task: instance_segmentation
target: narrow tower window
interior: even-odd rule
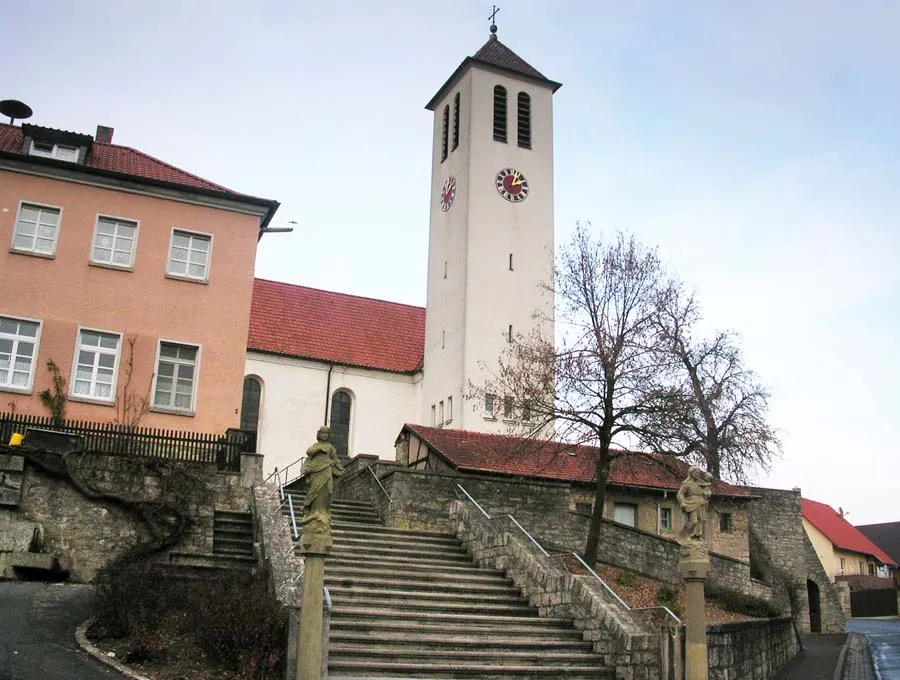
[[[514,325],[510,324],[508,325],[507,342],[512,343],[513,341],[513,326]]]
[[[443,266],[443,278],[446,279],[447,277],[448,267],[447,262],[445,259]]]
[[[445,331],[442,330],[441,348],[444,349],[445,347]]]
[[[445,161],[448,156],[448,145],[449,123],[449,105],[445,105],[443,110],[442,125],[442,149],[441,162]]]
[[[507,143],[507,91],[502,85],[496,85],[494,89],[494,106],[493,129],[493,139],[500,142]]]
[[[513,253],[509,253],[509,263],[508,267],[510,271],[514,271],[513,257]]]
[[[456,150],[459,144],[460,122],[460,102],[461,96],[459,92],[457,92],[454,99],[453,122],[453,135],[452,150]]]
[[[519,92],[517,98],[517,142],[519,147],[531,149],[531,123],[530,98],[528,94],[524,92]]]

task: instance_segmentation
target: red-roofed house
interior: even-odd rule
[[[597,449],[589,446],[569,445],[561,442],[406,424],[396,440],[396,459],[414,469],[438,472],[457,472],[471,475],[569,482],[569,511],[590,514],[592,509]],[[682,461],[668,456],[620,452],[611,465],[604,516],[625,525],[673,539],[681,528],[682,514],[676,511],[675,496],[690,467]],[[747,503],[754,498],[746,489],[714,479],[707,526],[707,536],[712,551],[741,560],[749,560]]]
[[[831,506],[807,499],[802,499],[803,525],[828,576],[833,581],[837,576],[866,575],[890,578],[889,570],[897,566],[893,559],[836,511]]]
[[[0,124],[0,239],[8,245],[0,256],[0,386],[3,411],[49,416],[38,394],[52,385],[47,363],[52,359],[65,383],[66,417],[93,422],[121,422],[168,429],[219,432],[238,426],[254,265],[259,235],[275,214],[278,202],[241,194],[187,172],[130,147],[112,144],[113,129],[99,126],[96,137],[34,125]]]

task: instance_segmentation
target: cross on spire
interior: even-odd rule
[[[497,31],[497,28],[495,20],[496,15],[500,10],[500,8],[492,4],[492,12],[489,18],[491,21],[490,31],[492,35],[496,35]]]

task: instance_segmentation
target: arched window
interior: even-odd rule
[[[517,98],[517,142],[519,147],[531,149],[531,123],[530,96],[524,92],[519,92]]]
[[[507,91],[502,85],[496,85],[494,89],[493,134],[493,140],[505,143],[507,142]]]
[[[258,378],[250,376],[244,378],[243,387],[243,391],[240,418],[240,429],[256,432],[258,429],[260,400],[262,386]]]
[[[453,137],[452,150],[456,150],[459,144],[460,124],[460,106],[461,96],[459,92],[457,92],[454,99],[453,122]]]
[[[448,146],[449,124],[449,105],[445,105],[443,110],[442,125],[442,151],[441,162],[445,161],[448,156]]]
[[[340,456],[348,456],[352,400],[351,395],[342,389],[333,393],[331,404],[330,415],[331,441]]]

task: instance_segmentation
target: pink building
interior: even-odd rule
[[[131,148],[112,144],[113,129],[98,126],[96,137],[31,125],[0,125],[0,242],[9,244],[0,257],[0,412],[50,415],[39,394],[53,385],[47,362],[55,363],[65,381],[66,418],[219,433],[239,423],[257,239],[277,210],[278,202],[237,193],[181,170]]]

